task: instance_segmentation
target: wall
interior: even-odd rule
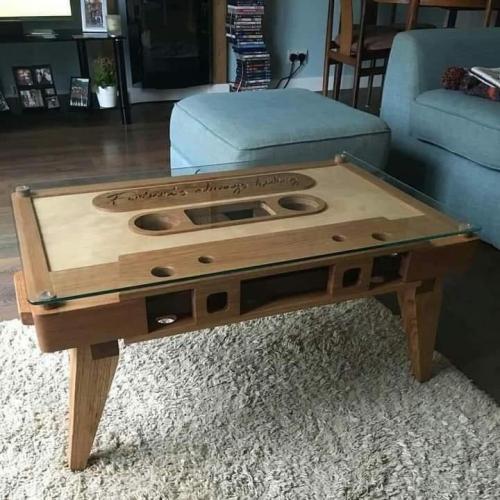
[[[288,60],[288,50],[309,50],[309,60],[307,65],[290,84],[290,87],[298,86],[320,91],[322,84],[323,62],[325,45],[326,22],[328,7],[328,0],[267,0],[266,31],[267,41],[273,57],[273,76],[277,79],[288,74],[290,66]],[[442,26],[444,22],[444,11],[437,9],[421,9],[419,19],[423,22],[430,22],[438,26]],[[351,67],[345,67],[343,75],[343,87],[348,88],[352,87],[352,71]],[[387,22],[390,15],[390,7],[382,6],[380,10],[380,22]],[[338,25],[339,6],[337,1],[334,11],[334,26]],[[360,1],[355,1],[354,13],[355,19],[359,17]],[[406,7],[400,7],[398,13],[398,18],[403,21]]]
[[[309,60],[307,65],[288,86],[307,88],[318,91],[322,88],[323,61],[325,46],[326,20],[328,8],[328,0],[266,0],[266,37],[272,56],[273,76],[275,80],[288,74],[290,66],[288,59],[288,50],[309,50]],[[444,26],[447,14],[444,10],[436,8],[420,8],[419,13],[419,22],[432,24],[437,27]],[[483,12],[462,12],[458,14],[457,28],[476,27],[482,27]],[[384,25],[390,21],[391,7],[385,4],[379,8],[379,22]],[[351,67],[344,67],[342,88],[352,88],[353,73]],[[397,22],[404,22],[406,13],[406,6],[399,6],[397,12]],[[354,18],[359,20],[360,0],[354,0]],[[334,27],[338,26],[339,5],[337,0],[334,10]],[[366,79],[361,83],[366,84]]]
[[[288,49],[309,49],[309,60],[307,65],[290,85],[313,89],[320,90],[323,67],[324,41],[328,0],[266,0],[266,37],[273,59],[273,75],[276,80],[289,73],[287,54]],[[77,53],[74,43],[48,43],[0,45],[0,79],[7,94],[11,95],[11,87],[14,83],[11,69],[12,65],[28,65],[50,63],[53,68],[58,92],[62,94],[68,92],[70,77],[79,74]],[[227,90],[226,85],[174,91],[148,91],[136,86],[130,89],[132,102],[177,99],[198,91]],[[74,19],[68,22],[50,22],[31,24],[27,23],[26,28],[34,27],[67,28],[80,28],[80,0],[72,0]],[[438,9],[421,9],[420,20],[442,26],[445,19],[445,11]],[[481,26],[482,12],[459,14],[458,27]],[[105,44],[89,44],[89,59],[95,58]],[[347,88],[352,85],[352,70],[347,67],[344,73],[343,86]],[[230,52],[230,77],[234,75],[234,58]],[[405,7],[400,7],[398,13],[399,20],[404,20]],[[389,12],[385,5],[382,12],[382,18],[386,18]],[[126,0],[118,0],[119,5],[122,10]],[[358,12],[360,2],[355,0]]]

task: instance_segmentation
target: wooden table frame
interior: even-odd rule
[[[46,290],[50,299],[50,273],[43,250],[44,246],[29,193],[21,189],[12,196],[24,270],[14,277],[19,314],[24,324],[34,324],[40,349],[44,352],[70,350],[70,400],[68,461],[71,470],[83,470],[86,466],[119,358],[119,341],[130,344],[184,333],[342,301],[391,293],[397,294],[408,339],[408,348],[412,372],[422,383],[431,377],[433,353],[441,303],[443,278],[451,271],[464,271],[470,264],[477,241],[477,237],[466,235],[399,243],[387,246],[368,246],[358,233],[368,232],[374,237],[372,224],[381,224],[378,218],[355,223],[333,225],[348,232],[331,233],[328,225],[302,229],[303,238],[298,238],[294,231],[284,231],[280,247],[289,252],[300,251],[301,240],[314,241],[316,231],[319,245],[325,239],[342,246],[344,234],[359,239],[359,250],[334,254],[329,253],[305,259],[283,260],[258,266],[241,266],[238,260],[238,239],[220,242],[233,257],[232,268],[223,273],[187,275],[186,279],[112,292],[66,301],[57,298],[38,305],[29,302],[36,291]],[[417,219],[423,219],[428,231],[450,223],[447,217],[359,169],[356,173],[369,178],[405,203],[410,202],[421,210],[422,216],[405,219],[405,227],[420,227]],[[155,256],[132,255],[132,263],[146,261],[148,266],[154,265]],[[265,252],[267,236],[261,235],[259,245],[252,246],[254,253]],[[205,179],[219,179],[228,173],[197,177]],[[171,324],[159,322],[158,318],[175,316]],[[78,192],[93,191],[92,187],[70,188]],[[51,191],[54,196],[66,192],[60,189]],[[189,261],[184,250],[179,259]],[[97,266],[97,271],[104,272],[104,268]],[[293,239],[299,246],[291,245]],[[113,183],[108,189],[117,188]]]
[[[165,337],[205,328],[306,308],[359,298],[390,293],[397,293],[408,338],[408,349],[413,374],[421,383],[431,378],[432,362],[442,296],[442,279],[448,272],[465,270],[471,262],[477,238],[453,237],[416,245],[402,245],[397,248],[375,250],[290,265],[272,266],[261,270],[232,273],[230,276],[195,280],[179,285],[162,286],[133,293],[122,299],[117,293],[73,301],[54,308],[30,305],[26,298],[25,281],[21,271],[14,276],[19,313],[24,324],[35,324],[40,348],[45,352],[70,350],[70,419],[68,460],[71,470],[83,470],[86,466],[105,403],[119,359],[119,338],[127,344]],[[324,292],[308,293],[278,300],[257,310],[241,314],[239,307],[242,282],[271,275],[321,269],[328,268],[328,283]],[[146,304],[147,298],[183,291],[192,292],[193,317],[152,333],[148,330]],[[396,279],[380,284],[370,281],[374,264],[379,258],[401,255],[401,267]],[[217,293],[228,293],[227,307],[215,313],[207,312],[207,297]],[[345,277],[353,268],[361,271],[354,282],[345,286]]]

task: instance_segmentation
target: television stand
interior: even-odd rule
[[[39,29],[28,33],[26,33],[26,36],[36,38],[48,39],[52,39],[57,37],[57,33],[54,30],[50,29]]]
[[[54,36],[33,36],[23,34],[22,29],[20,33],[15,33],[7,34],[7,31],[2,31],[2,26],[9,23],[0,22],[0,43],[18,43],[59,42],[66,42],[70,41],[76,43],[78,54],[80,70],[80,76],[84,78],[90,78],[90,71],[87,50],[87,42],[92,41],[107,41],[111,43],[113,47],[113,52],[116,71],[118,92],[122,123],[126,125],[131,123],[131,114],[125,65],[124,44],[125,37],[121,36],[111,36],[105,33],[84,33],[67,30],[63,30],[52,32]],[[38,33],[42,31],[52,31],[50,30],[39,30]]]

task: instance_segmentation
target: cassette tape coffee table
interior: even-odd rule
[[[119,339],[127,344],[165,337],[205,328],[351,299],[394,292],[399,296],[413,374],[420,381],[429,380],[440,308],[442,279],[448,272],[465,269],[473,254],[476,228],[457,222],[440,212],[433,203],[379,172],[342,155],[331,161],[276,166],[180,177],[169,177],[46,188],[19,186],[12,196],[23,270],[14,276],[19,310],[23,323],[35,325],[39,347],[44,352],[70,350],[70,396],[69,467],[74,470],[85,469],[119,357]]]

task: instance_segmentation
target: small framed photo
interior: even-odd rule
[[[55,96],[47,97],[45,100],[46,105],[48,110],[58,109],[60,108],[60,104],[59,99],[57,95],[53,95]]]
[[[13,67],[13,71],[17,87],[32,87],[34,84],[34,80],[32,70],[30,67]]]
[[[90,78],[72,77],[70,81],[70,98],[69,103],[70,107],[75,108],[88,108],[90,105]]]
[[[107,0],[80,0],[81,4],[82,26],[82,31],[87,32],[107,32],[107,25],[106,21],[107,17]]]
[[[22,105],[24,109],[43,109],[45,106],[44,100],[42,95],[42,91],[39,89],[29,89],[27,90],[20,90],[19,92]]]
[[[34,80],[37,87],[50,86],[54,86],[54,81],[50,65],[44,65],[42,66],[37,66],[33,67]]]
[[[3,112],[9,111],[10,109],[5,97],[3,93],[0,90],[0,113]]]
[[[56,95],[56,91],[54,87],[49,87],[44,89],[43,90],[45,97],[52,96]]]

